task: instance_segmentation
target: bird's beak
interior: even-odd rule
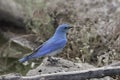
[[[73,27],[73,26],[69,26],[68,29],[74,28]]]

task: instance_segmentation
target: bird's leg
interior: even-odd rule
[[[56,64],[57,63],[59,59],[55,59],[50,56],[49,55],[47,61],[48,61],[52,64]]]

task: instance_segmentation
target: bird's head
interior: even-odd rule
[[[58,32],[65,32],[65,33],[71,28],[73,28],[67,24],[61,24],[61,26],[60,24],[56,30]]]

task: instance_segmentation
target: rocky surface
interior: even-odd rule
[[[27,76],[33,76],[43,74],[48,74],[62,72],[76,71],[80,70],[78,71],[83,70],[90,69],[95,68],[95,67],[87,63],[75,63],[71,61],[60,58],[56,58],[54,59],[59,59],[57,63],[54,65],[47,61],[47,58],[45,58],[41,64],[42,65],[40,65],[36,68],[29,71],[28,72],[26,75]],[[113,80],[115,80],[109,77],[104,77],[106,78],[96,79],[90,79],[93,80],[111,80],[109,79]]]
[[[64,72],[72,71],[83,70],[92,68],[96,68],[94,66],[90,65],[87,63],[80,63],[80,64],[72,62],[73,61],[66,60],[61,58],[57,58],[55,59],[59,59],[57,63],[56,64],[52,64],[46,60],[48,59],[46,57],[41,64],[42,65],[40,65],[35,69],[31,70],[26,74],[27,76],[36,75],[45,74],[49,73]]]

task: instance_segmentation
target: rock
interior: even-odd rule
[[[0,0],[0,16],[1,14],[0,19],[1,24],[5,24],[2,22],[6,22],[10,24],[8,25],[12,25],[10,23],[14,24],[16,26],[22,28],[20,27],[25,27],[24,20],[23,22],[24,18],[25,18],[23,9],[21,5],[12,0],[8,0],[4,1],[5,0]]]
[[[9,74],[8,74],[0,76],[0,80],[20,80],[20,78],[18,77],[22,76],[18,73],[11,73]]]
[[[41,64],[40,66],[39,66],[35,69],[29,71],[26,75],[29,76],[37,75],[44,74],[52,73],[63,72],[73,71],[82,70],[93,68],[95,68],[95,67],[86,63],[78,63],[80,64],[76,63],[75,63],[71,61],[60,58],[55,58],[58,59],[59,59],[57,64],[53,65],[49,64],[51,63],[47,61],[47,58],[45,58]]]
[[[58,62],[58,63],[54,65],[51,65],[47,60],[47,58],[45,58],[41,64],[36,68],[29,71],[28,72],[26,75],[27,76],[33,76],[43,74],[48,74],[52,73],[65,72],[74,71],[83,70],[95,68],[94,66],[87,63],[75,63],[71,61],[60,58],[55,58],[60,60]],[[104,77],[106,78],[96,79],[90,79],[93,80],[110,80],[111,79],[112,80],[112,78],[108,77]]]
[[[39,66],[35,69],[29,71],[26,76],[23,76],[17,73],[12,73],[4,75],[2,75],[0,76],[0,80],[4,80],[2,79],[7,80],[37,80],[35,79],[39,80],[38,79],[42,80],[40,79],[44,80],[42,79],[46,78],[44,79],[47,80],[52,80],[52,78],[49,78],[47,79],[47,77],[50,77],[49,74],[52,73],[67,72],[72,71],[70,72],[74,71],[83,70],[93,68],[91,69],[95,68],[95,67],[87,63],[75,63],[71,61],[60,58],[56,58],[54,59],[59,59],[57,63],[55,64],[54,65],[47,61],[47,58],[45,58],[40,66]],[[115,80],[107,76],[106,77],[98,79],[97,78],[91,79],[89,80]],[[48,75],[48,76],[45,78],[45,76],[46,75]],[[66,74],[67,76],[67,73]],[[42,76],[39,76],[40,75]]]

